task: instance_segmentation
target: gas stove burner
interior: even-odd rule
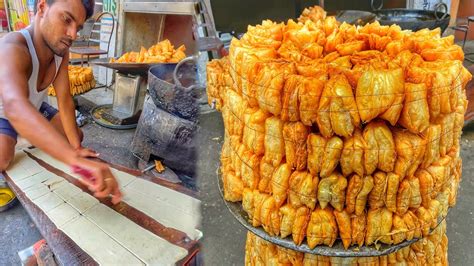
[[[119,118],[122,114],[118,112],[113,110],[113,105],[101,105],[103,106],[98,106],[92,109],[91,112],[92,119],[98,124],[104,127],[112,129],[132,129],[137,127],[138,122],[141,111],[131,117]]]

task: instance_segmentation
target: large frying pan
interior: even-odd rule
[[[450,16],[447,12],[448,9],[445,3],[439,3],[435,5],[434,11],[428,10],[402,9],[403,8],[387,9],[382,9],[383,5],[383,0],[380,0],[380,6],[374,6],[374,0],[371,0],[371,6],[374,14],[376,14],[376,19],[383,25],[387,25],[398,24],[403,29],[415,31],[425,28],[432,29],[439,27],[442,33],[445,31],[449,24]]]

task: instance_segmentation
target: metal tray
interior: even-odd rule
[[[113,69],[125,74],[143,75],[147,75],[150,68],[157,65],[167,65],[171,67],[175,67],[178,63],[110,63],[111,58],[102,58],[89,62],[93,64]]]
[[[370,23],[375,21],[376,15],[373,13],[367,11],[353,10],[341,10],[333,12],[328,12],[328,15],[335,16],[336,20],[340,22],[345,22],[349,24],[356,25],[364,26],[365,24]]]
[[[219,167],[216,173],[220,194],[230,212],[245,228],[257,236],[267,241],[285,248],[300,252],[323,256],[338,257],[371,257],[388,255],[412,244],[421,239],[413,239],[409,241],[405,241],[396,245],[380,244],[378,249],[374,246],[361,246],[363,247],[353,246],[346,250],[343,246],[342,242],[339,238],[332,247],[326,246],[317,246],[313,249],[309,248],[305,240],[301,245],[296,245],[290,237],[283,239],[277,236],[270,236],[261,227],[257,228],[252,226],[249,222],[249,218],[247,214],[243,209],[241,203],[228,202],[224,199],[223,186],[220,169]],[[442,217],[439,221],[437,227],[446,218]]]

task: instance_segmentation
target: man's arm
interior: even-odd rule
[[[30,102],[28,98],[28,84],[29,70],[31,67],[31,60],[25,48],[17,44],[5,44],[0,53],[1,62],[0,63],[0,92],[6,117],[20,135],[29,140],[32,144],[41,149],[55,158],[67,164],[72,164],[76,158],[76,154],[69,144],[36,109]]]
[[[53,85],[57,95],[58,104],[61,121],[68,140],[74,149],[78,149],[81,147],[81,143],[78,132],[76,123],[75,114],[75,107],[70,92],[70,86],[69,81],[68,70],[69,54],[67,54],[63,59],[55,80],[53,83]]]
[[[77,154],[72,147],[60,133],[56,131],[53,127],[34,107],[29,101],[28,96],[28,78],[30,74],[31,62],[27,49],[17,44],[9,44],[3,43],[0,52],[0,93],[6,117],[18,133],[29,141],[38,148],[44,151],[56,159],[70,166],[76,166],[90,171],[97,181],[93,183],[80,179],[91,190],[95,192],[93,196],[100,197],[106,197],[112,193],[112,203],[118,203],[122,197],[116,181],[107,165],[81,158]]]

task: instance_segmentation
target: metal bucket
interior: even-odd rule
[[[190,57],[183,60],[174,67],[170,65],[158,65],[150,68],[148,72],[148,87],[149,93],[154,103],[160,108],[177,116],[188,120],[195,121],[197,120],[199,113],[199,105],[198,100],[201,96],[204,89],[200,86],[196,85],[198,79],[197,74],[196,60],[194,57]]]

